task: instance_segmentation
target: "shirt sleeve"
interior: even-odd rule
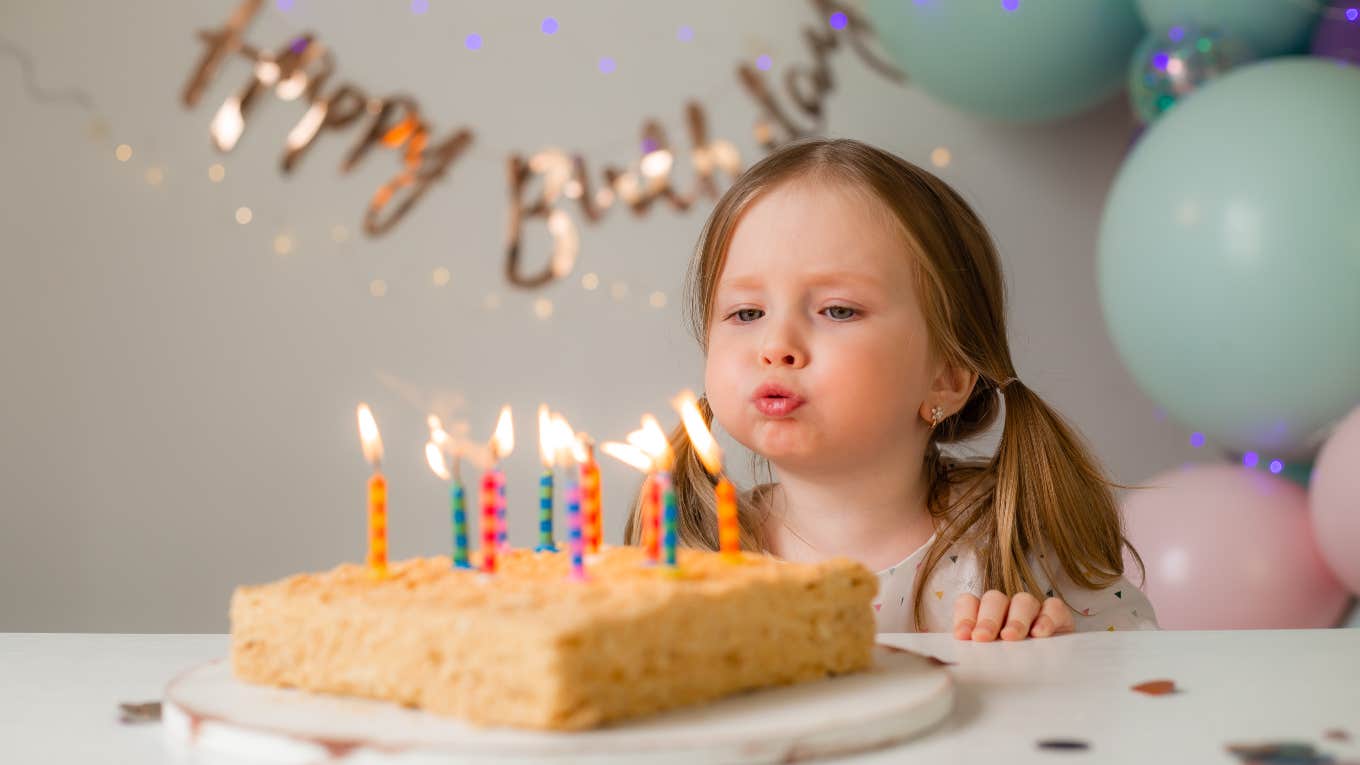
[[[1032,559],[1033,569],[1046,588],[1045,597],[1062,597],[1072,610],[1076,632],[1139,630],[1160,630],[1153,605],[1142,591],[1123,576],[1105,588],[1093,590],[1082,587],[1071,580],[1060,565],[1049,566],[1057,569],[1054,573],[1054,582],[1044,583],[1044,561]]]

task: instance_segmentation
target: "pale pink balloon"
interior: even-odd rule
[[[1347,416],[1327,440],[1314,464],[1309,491],[1309,499],[1315,537],[1323,557],[1336,577],[1353,593],[1360,594],[1360,406]]]
[[[1128,536],[1147,566],[1147,581],[1142,588],[1154,606],[1160,625],[1166,629],[1239,629],[1320,628],[1334,625],[1348,604],[1349,595],[1323,562],[1312,532],[1306,491],[1291,481],[1238,465],[1202,465],[1166,472],[1143,483],[1150,488],[1128,492],[1123,505]],[[1138,585],[1138,569],[1131,563],[1126,566],[1126,577]]]

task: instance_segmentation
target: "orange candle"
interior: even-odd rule
[[[600,471],[593,452],[593,445],[588,447],[586,460],[580,468],[583,518],[585,529],[586,551],[591,554],[598,553],[602,540],[602,516]]]
[[[740,559],[740,540],[737,499],[734,486],[723,472],[721,450],[708,428],[698,408],[693,392],[684,391],[675,400],[675,404],[682,417],[682,421],[692,445],[709,474],[717,480],[715,488],[716,509],[719,537],[719,548],[725,559],[734,561]]]
[[[601,446],[601,451],[646,474],[641,490],[641,503],[638,520],[640,524],[639,533],[641,545],[647,553],[649,562],[658,562],[660,555],[658,524],[660,513],[659,487],[653,478],[653,461],[643,449],[636,445],[617,442],[603,442]]]
[[[368,546],[367,563],[370,574],[378,579],[387,576],[387,502],[386,481],[380,470],[382,454],[382,443],[375,419],[367,404],[361,403],[357,409],[358,423],[364,456],[374,470],[368,484]]]
[[[730,558],[738,555],[740,551],[740,535],[737,511],[737,501],[735,487],[724,474],[719,479],[716,489],[717,512],[720,550],[723,555]]]

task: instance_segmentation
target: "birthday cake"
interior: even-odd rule
[[[345,564],[327,572],[299,574],[267,585],[238,587],[231,600],[231,664],[235,676],[245,682],[386,700],[483,725],[574,731],[769,686],[797,683],[869,668],[874,641],[876,577],[862,565],[842,558],[817,564],[793,564],[746,552],[736,562],[717,553],[680,549],[677,568],[648,564],[646,551],[633,547],[606,547],[592,557],[585,581],[572,580],[566,553],[503,552],[495,575],[453,567],[448,557],[410,559],[392,564],[386,578],[373,577],[364,565]]]

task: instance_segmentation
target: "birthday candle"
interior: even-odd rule
[[[488,469],[483,473],[481,488],[482,518],[482,543],[481,547],[482,561],[482,570],[487,573],[492,573],[496,572],[497,555],[496,508],[496,480],[494,469]]]
[[[583,462],[586,455],[584,448],[564,419],[557,417],[559,429],[558,443],[563,446],[560,462],[567,463],[567,507],[571,577],[576,580],[585,580],[584,558],[584,543],[582,531],[581,492],[579,477],[579,463]]]
[[[493,440],[493,453],[494,463],[491,471],[494,484],[493,498],[495,506],[494,516],[495,524],[494,543],[499,552],[508,549],[508,531],[505,477],[499,462],[509,455],[514,447],[513,426],[510,407],[506,405],[501,410]]]
[[[546,405],[540,405],[538,413],[540,436],[540,456],[543,468],[539,483],[539,539],[536,551],[541,552],[556,552],[553,536],[553,492],[556,428]]]
[[[443,480],[451,480],[450,497],[450,505],[453,549],[452,562],[456,568],[470,568],[467,537],[467,525],[464,490],[461,480],[458,458],[455,454],[454,471],[450,474],[440,443],[446,443],[448,439],[442,428],[437,428],[437,418],[431,415],[432,438],[426,445],[427,462],[434,473]]]
[[[499,467],[499,462],[510,454],[514,445],[513,424],[510,407],[506,405],[502,409],[489,448],[489,464],[482,477],[482,570],[493,574],[496,569],[498,550],[504,546],[506,537],[505,510],[505,487],[504,476]]]
[[[382,444],[376,422],[368,405],[361,402],[357,409],[358,422],[364,456],[374,470],[368,484],[368,546],[367,563],[370,574],[381,579],[387,575],[386,485],[386,481],[380,470],[382,454]]]
[[[727,560],[738,560],[740,556],[740,531],[735,488],[723,471],[720,448],[708,429],[697,406],[697,402],[692,392],[683,391],[674,402],[681,415],[687,433],[694,448],[707,470],[717,481],[715,492],[719,539],[719,549]]]
[[[650,563],[660,562],[660,536],[659,532],[660,516],[660,484],[655,473],[648,474],[644,482],[643,495],[641,542]]]
[[[659,555],[659,550],[649,549],[656,545],[656,532],[654,490],[654,483],[651,471],[652,461],[645,451],[636,445],[610,441],[601,443],[601,451],[646,474],[641,491],[641,502],[639,523],[640,541],[647,552],[649,561],[654,563]]]
[[[655,469],[653,492],[657,501],[661,557],[668,566],[675,566],[677,539],[675,529],[677,521],[675,499],[671,478],[672,453],[664,432],[655,418],[644,414],[642,430],[631,433],[629,439],[652,457]],[[649,560],[657,560],[651,554],[649,549]]]
[[[593,445],[588,439],[584,439],[586,446],[586,460],[581,467],[582,512],[585,531],[586,552],[593,554],[598,553],[602,540],[602,519],[600,471],[593,452]]]

